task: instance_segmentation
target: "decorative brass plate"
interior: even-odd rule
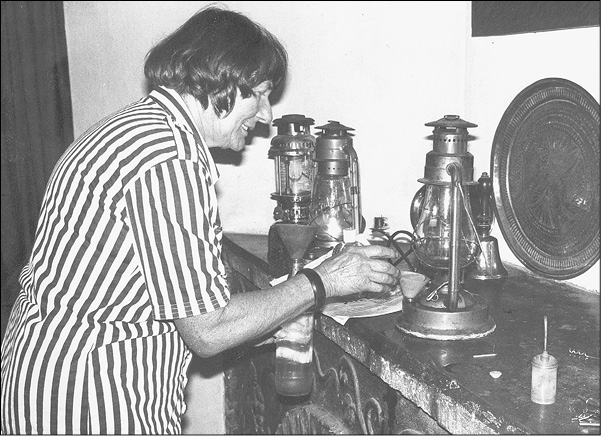
[[[549,78],[537,81],[518,94],[506,110],[495,133],[491,156],[491,167],[497,219],[504,238],[517,258],[532,271],[552,279],[568,279],[583,273],[596,263],[600,255],[599,209],[600,117],[599,103],[582,87],[565,79]]]

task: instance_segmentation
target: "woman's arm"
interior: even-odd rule
[[[312,307],[314,303],[314,294],[309,281],[304,275],[300,274],[269,289],[243,293],[233,294],[229,303],[223,308],[200,315],[175,320],[176,325],[184,340],[196,354],[202,357],[209,357],[226,350],[272,333],[281,325]],[[361,247],[352,247],[326,260],[314,269],[322,277],[327,297],[358,295],[363,292],[382,293],[391,292],[399,282],[400,271],[384,259],[399,257],[394,249],[377,245]]]

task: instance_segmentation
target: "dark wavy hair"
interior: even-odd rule
[[[151,49],[147,55],[144,70],[145,76],[153,88],[161,85],[174,90],[181,94],[188,94],[194,96],[206,110],[210,102],[218,116],[227,115],[231,112],[239,89],[243,98],[249,98],[253,93],[252,89],[264,81],[271,81],[274,88],[284,81],[288,64],[287,52],[277,38],[263,27],[242,14],[214,5],[200,10],[178,29]]]

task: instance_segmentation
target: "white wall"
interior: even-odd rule
[[[420,185],[426,153],[431,150],[431,128],[423,125],[449,114],[457,114],[479,126],[469,131],[476,137],[468,149],[474,156],[474,178],[490,168],[490,156],[493,137],[505,108],[523,88],[543,77],[562,77],[577,83],[599,100],[599,27],[497,37],[471,38],[471,5],[469,1],[425,2],[230,1],[225,3],[260,22],[284,42],[291,58],[288,86],[273,112],[276,118],[288,113],[301,113],[316,120],[316,127],[334,119],[355,129],[354,144],[359,157],[363,208],[363,214],[370,225],[374,216],[387,216],[392,230],[410,229],[409,205]],[[145,95],[143,68],[144,57],[153,44],[182,24],[190,15],[208,3],[200,1],[64,1],[75,130],[76,136],[103,116]],[[220,207],[225,231],[266,234],[273,221],[273,162],[266,157],[274,131],[272,127],[268,138],[257,138],[244,150],[241,165],[220,165]],[[598,261],[592,269],[569,281],[599,293],[599,265]],[[506,262],[521,265],[504,242],[496,225],[492,233],[500,240],[501,258]],[[222,386],[214,381],[203,386],[218,393]]]

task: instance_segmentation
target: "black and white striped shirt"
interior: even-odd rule
[[[20,275],[21,291],[11,313],[1,352],[2,433],[23,433],[181,433],[181,417],[185,411],[184,392],[191,353],[176,330],[173,319],[203,314],[227,305],[230,296],[221,255],[221,231],[215,186],[219,174],[207,147],[203,143],[182,98],[175,91],[160,87],[144,98],[101,121],[70,146],[55,167],[47,185],[31,257]]]

